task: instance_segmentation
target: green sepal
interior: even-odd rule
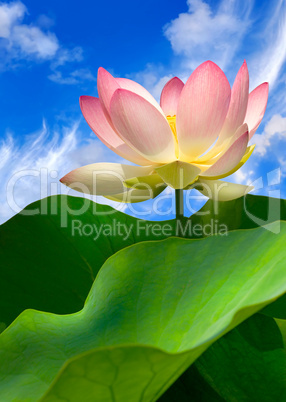
[[[151,188],[149,187],[156,189],[154,188],[161,187],[164,183],[164,182],[161,177],[157,174],[156,173],[154,174],[147,175],[145,176],[135,177],[125,180],[123,184],[128,188],[134,188],[140,190],[145,190]]]
[[[175,161],[168,164],[155,168],[155,170],[165,183],[175,189],[183,189],[196,181],[201,170],[197,167],[189,163],[184,162],[180,161]]]

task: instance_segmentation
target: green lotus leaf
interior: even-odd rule
[[[234,231],[225,236],[214,236],[199,240],[172,238],[158,242],[143,242],[120,251],[107,260],[97,275],[84,307],[80,312],[63,316],[30,310],[23,312],[0,336],[0,396],[5,401],[21,400],[24,394],[26,401],[59,401],[63,400],[76,401],[77,391],[81,389],[81,400],[106,401],[154,401],[216,340],[281,295],[286,291],[285,249],[286,223],[281,221],[279,236],[263,228],[245,231]]]
[[[24,310],[29,308],[62,314],[72,313],[81,309],[98,271],[105,261],[118,250],[143,240],[161,239],[166,237],[166,233],[160,233],[160,223],[157,224],[158,229],[154,236],[152,229],[154,222],[142,221],[117,211],[108,206],[98,204],[82,198],[61,196],[54,196],[31,204],[20,213],[0,227],[0,257],[1,261],[0,276],[0,320],[8,325]],[[175,221],[165,222],[170,235],[175,234]],[[126,234],[125,227],[131,231]],[[116,235],[120,229],[122,235]],[[114,230],[114,236],[110,231]]]
[[[0,321],[8,325],[24,310],[30,308],[61,314],[73,313],[81,309],[98,271],[105,261],[116,252],[135,243],[148,240],[160,240],[176,234],[176,221],[153,222],[140,220],[117,211],[110,207],[98,204],[86,199],[68,196],[52,196],[32,204],[0,227]],[[286,219],[286,201],[274,198],[248,195],[244,198],[226,202],[218,202],[208,201],[200,211],[184,222],[184,229],[179,235],[189,238],[207,236],[224,226],[229,230],[253,228],[280,219]],[[115,236],[110,235],[110,227],[115,229],[116,235],[116,227],[122,229],[121,235]],[[129,234],[124,231],[124,225],[128,228]],[[199,229],[205,227],[205,234]]]
[[[158,402],[178,402],[176,401],[185,402],[193,401],[206,402],[225,402],[223,398],[207,383],[203,377],[198,371],[194,362],[175,382],[158,400]]]
[[[286,319],[286,295],[283,295],[277,300],[264,308],[261,312],[262,313],[268,316],[280,319]]]
[[[3,332],[6,328],[6,324],[2,322],[0,322],[0,333]]]
[[[275,319],[275,321],[279,328],[283,339],[285,350],[286,348],[286,320],[279,319]]]
[[[261,314],[256,314],[216,342],[196,361],[195,366],[208,384],[227,402],[234,401],[253,401],[270,402],[275,400],[282,401],[286,400],[286,352],[281,333],[278,326],[273,318],[267,317]]]
[[[197,360],[166,392],[160,399],[160,402],[183,402],[191,400],[207,402],[212,401],[254,401],[269,402],[276,399],[281,401],[286,399],[286,352],[285,348],[286,342],[286,320],[276,320],[259,314],[255,314],[212,345]]]
[[[225,224],[229,231],[240,229],[249,229],[261,226],[265,226],[275,221],[286,220],[286,200],[275,198],[260,196],[246,195],[245,197],[225,202],[217,202],[210,200],[206,203],[198,213],[192,216],[192,220],[193,224],[200,223],[204,225],[212,222],[218,225]]]

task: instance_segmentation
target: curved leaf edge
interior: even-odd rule
[[[273,302],[286,293],[286,288],[283,293],[276,295],[271,299],[254,304],[246,306],[235,313],[227,326],[215,335],[205,341],[198,343],[195,347],[178,352],[170,352],[161,348],[151,345],[136,343],[132,343],[113,345],[94,348],[79,354],[68,359],[63,365],[51,383],[45,394],[41,397],[40,401],[44,401],[50,391],[57,383],[67,368],[73,363],[91,354],[103,351],[109,351],[126,348],[137,348],[159,352],[167,356],[172,357],[176,356],[179,357],[188,356],[191,352],[195,353],[198,348],[202,350],[198,350],[199,354],[197,358],[210,346],[217,340],[233,329],[245,320],[261,310],[260,309]],[[177,371],[173,377],[168,379],[168,381],[157,394],[154,399],[155,401],[176,381],[189,365],[185,368],[182,364],[183,370],[181,371]],[[251,314],[242,314],[250,309],[250,307],[253,310]],[[194,363],[196,359],[190,363],[190,364]],[[29,311],[37,311],[35,310],[26,310]]]
[[[135,343],[119,344],[96,348],[94,348],[74,356],[66,360],[50,385],[46,393],[48,393],[51,388],[59,379],[66,368],[73,362],[87,355],[105,350],[113,350],[119,348],[139,348],[152,349],[163,353],[167,356],[180,356],[187,355],[191,352],[194,353],[197,349],[201,349],[197,357],[215,341],[245,320],[269,304],[275,301],[284,294],[286,293],[286,283],[283,289],[281,289],[274,294],[272,298],[264,299],[262,296],[260,301],[254,304],[247,305],[240,309],[228,313],[229,319],[226,325],[218,332],[200,342],[198,342],[190,348],[188,348],[179,352],[171,352],[161,348],[151,345]],[[27,309],[20,314],[11,324],[10,326],[5,329],[1,335],[10,330],[15,325],[25,317],[25,315],[30,313],[38,315],[58,315],[31,309]],[[105,264],[116,257],[118,253],[124,253],[127,248],[136,247],[136,243],[120,250],[107,259],[96,276],[95,282],[104,269]],[[209,236],[211,237],[196,239],[179,239],[179,241],[189,242],[198,241],[207,241],[214,236]],[[159,240],[146,241],[143,243],[157,243],[168,242],[177,237],[171,237],[167,239]],[[179,373],[176,377],[169,381],[169,386],[182,373]],[[258,228],[252,228],[247,230],[261,231],[262,227]],[[89,292],[85,305],[89,302],[88,301],[91,296],[91,292]],[[63,315],[67,316],[80,314],[81,310],[79,312],[70,314]],[[239,229],[231,232],[239,232],[244,231],[244,229]],[[156,395],[158,397],[167,389],[164,389],[160,395]]]

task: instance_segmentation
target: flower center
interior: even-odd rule
[[[167,116],[167,120],[169,124],[174,136],[177,142],[177,138],[176,123],[176,115],[172,116]]]
[[[168,116],[166,117],[173,134],[175,142],[175,150],[176,156],[178,159],[179,154],[178,143],[177,133],[176,126],[176,115],[172,116]]]

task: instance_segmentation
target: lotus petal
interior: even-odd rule
[[[149,174],[154,170],[153,166],[140,167],[138,166],[127,165],[112,163],[95,163],[75,169],[63,177],[60,181],[64,184],[72,188],[77,191],[97,195],[110,195],[120,193],[124,191],[124,187],[123,183],[126,179],[138,176],[144,176]]]
[[[81,110],[87,122],[92,130],[103,143],[109,148],[117,154],[122,157],[130,161],[139,165],[149,165],[153,163],[149,161],[143,157],[126,144],[119,136],[109,123],[104,112],[99,99],[91,96],[80,96],[80,104]]]
[[[209,177],[222,175],[232,170],[241,160],[244,155],[247,148],[248,141],[249,135],[247,130],[244,134],[239,137],[221,157],[209,168],[200,175]]]
[[[120,86],[114,77],[107,71],[103,68],[101,66],[98,70],[97,81],[97,87],[100,101],[103,107],[104,112],[109,116],[110,104],[111,99],[116,89],[120,88]]]
[[[257,87],[251,92],[249,96],[248,105],[245,118],[245,122],[248,124],[249,130],[249,134],[250,140],[260,124],[265,112],[267,104],[268,97],[269,87],[268,83],[263,83]]]
[[[179,159],[184,161],[189,162],[203,153],[211,146],[217,137],[221,130],[228,111],[231,93],[230,86],[226,77],[222,70],[214,63],[209,61],[202,64],[192,73],[183,89],[179,100],[177,116],[177,131],[180,154]]]
[[[211,180],[205,179],[200,177],[194,187],[204,195],[209,198],[216,201],[227,201],[242,197],[255,188],[252,186],[242,185],[223,181],[219,180]]]
[[[160,105],[166,116],[173,116],[177,114],[177,109],[178,103],[184,84],[178,77],[174,77],[166,83],[163,89],[161,94]]]
[[[136,82],[129,79],[123,78],[116,78],[117,83],[119,84],[122,89],[125,89],[137,94],[145,99],[158,109],[160,113],[164,114],[163,111],[158,103],[152,95],[142,86]]]
[[[222,129],[219,136],[218,141],[218,145],[222,144],[226,138],[229,138],[233,136],[238,128],[243,124],[245,117],[248,103],[249,91],[249,75],[247,65],[245,60],[239,71],[234,82],[231,92],[231,98],[229,107],[227,115]]]
[[[155,163],[167,163],[176,160],[175,149],[175,140],[166,118],[152,105],[142,97],[130,91],[123,89],[117,89],[113,95],[110,106],[110,114],[115,127],[124,141],[145,158]]]

